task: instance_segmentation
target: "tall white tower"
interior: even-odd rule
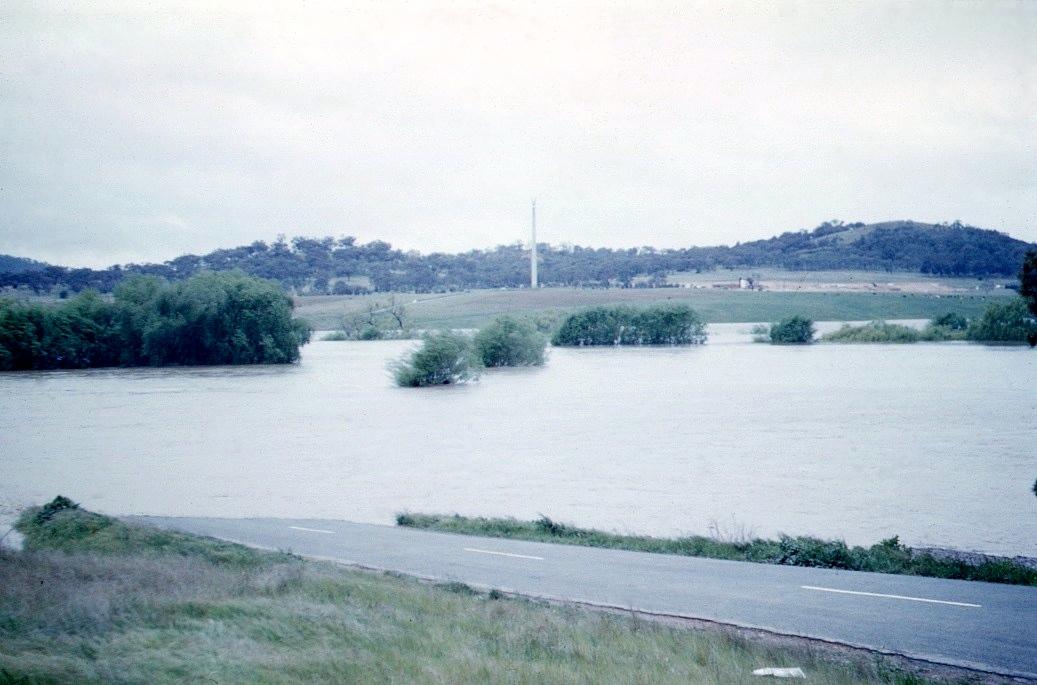
[[[534,197],[532,201],[531,244],[530,258],[531,262],[530,271],[530,287],[534,289],[538,287],[538,259],[536,229],[536,201]]]

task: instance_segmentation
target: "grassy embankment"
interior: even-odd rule
[[[809,537],[782,537],[778,540],[756,539],[741,541],[726,541],[704,536],[669,538],[619,534],[567,525],[544,517],[536,521],[521,521],[510,518],[487,518],[403,513],[396,516],[398,525],[436,531],[659,553],[774,564],[841,569],[1037,586],[1037,571],[1008,560],[972,564],[950,559],[938,559],[927,553],[918,553],[900,544],[895,537],[867,548],[856,546],[850,547],[841,541],[827,541]]]
[[[501,313],[562,315],[588,306],[622,304],[643,305],[673,302],[687,303],[708,323],[726,323],[775,321],[794,313],[818,321],[868,321],[878,319],[928,319],[953,310],[971,319],[980,316],[990,302],[999,301],[1006,296],[1003,290],[995,294],[963,294],[943,295],[908,293],[775,292],[723,291],[688,289],[602,289],[545,288],[537,290],[478,290],[437,295],[419,294],[404,298],[410,327],[418,329],[483,327]],[[309,296],[296,298],[296,314],[319,329],[333,329],[339,326],[343,316],[362,311],[371,301],[379,301],[379,295],[358,296]]]
[[[628,616],[546,604],[476,591],[462,584],[432,585],[404,577],[365,572],[193,536],[137,527],[78,509],[33,508],[18,522],[27,544],[25,552],[0,551],[0,683],[325,682],[536,682],[753,683],[752,668],[777,665],[802,666],[814,683],[929,683],[900,669],[893,660],[874,655],[776,638],[725,631],[675,628]]]

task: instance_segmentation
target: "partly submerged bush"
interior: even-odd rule
[[[488,367],[517,366],[535,366],[544,364],[547,337],[539,331],[532,322],[520,320],[507,316],[501,316],[476,334],[474,340],[476,352],[482,364]]]
[[[426,335],[420,347],[393,363],[390,368],[396,384],[402,387],[416,387],[462,383],[477,378],[479,365],[471,339],[467,336],[451,332],[438,332]]]
[[[284,363],[298,360],[300,346],[309,340],[310,326],[292,316],[293,302],[275,282],[248,277],[239,272],[203,273],[173,284],[154,277],[134,276],[124,279],[116,289],[113,302],[89,292],[55,306],[29,305],[0,299],[0,370],[79,368],[115,366],[143,366]]]
[[[1021,298],[1014,298],[1008,302],[990,304],[981,317],[972,323],[967,330],[967,339],[978,342],[1025,343],[1029,335],[1037,334],[1037,322],[1028,310],[1026,301]]]
[[[797,315],[783,319],[777,323],[771,325],[769,329],[769,338],[771,343],[778,344],[803,344],[812,342],[816,331],[812,320]]]
[[[937,342],[944,341],[964,340],[969,323],[968,319],[956,312],[948,312],[929,321],[921,334],[921,340]]]
[[[955,312],[948,312],[940,316],[933,318],[930,322],[931,326],[945,328],[955,331],[963,331],[967,329],[969,324],[968,319],[959,313]]]
[[[640,309],[627,306],[602,306],[586,309],[569,315],[552,338],[552,344],[559,346],[609,345],[684,345],[705,343],[706,338],[705,325],[694,310],[684,304],[662,304]]]
[[[921,333],[915,329],[898,324],[893,324],[882,321],[874,321],[856,327],[845,323],[839,330],[827,334],[822,337],[822,341],[827,342],[850,343],[914,343],[922,339]]]

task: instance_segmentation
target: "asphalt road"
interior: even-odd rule
[[[428,532],[404,528],[326,520],[131,517],[127,520],[320,558],[536,596],[689,617],[819,639],[1002,674],[1037,678],[1037,588],[985,583],[736,562]]]

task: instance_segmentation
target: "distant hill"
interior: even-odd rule
[[[847,269],[869,269],[907,271],[950,276],[1014,276],[1020,267],[1025,252],[1037,246],[996,231],[977,228],[960,224],[927,224],[910,221],[893,221],[873,224],[825,223],[809,232],[786,233],[771,239],[741,244],[733,247],[730,257],[740,265],[775,266],[798,270]]]
[[[663,284],[666,274],[681,271],[709,271],[722,268],[776,267],[797,270],[834,270],[855,269],[917,272],[944,276],[1013,277],[1019,269],[1026,251],[1037,247],[999,232],[965,225],[895,221],[874,224],[826,222],[811,230],[784,233],[773,238],[726,246],[667,249],[642,248],[618,249],[540,245],[540,276],[542,284],[595,287]],[[319,239],[298,237],[269,244],[261,241],[200,256],[185,255],[161,264],[115,266],[102,270],[64,268],[15,257],[0,256],[0,288],[22,287],[45,293],[56,289],[110,291],[127,273],[151,274],[174,280],[205,270],[239,269],[255,276],[274,279],[296,292],[346,294],[369,291],[432,291],[488,287],[519,287],[528,283],[528,253],[520,243],[457,254],[403,252],[380,240],[358,245],[353,237]]]

